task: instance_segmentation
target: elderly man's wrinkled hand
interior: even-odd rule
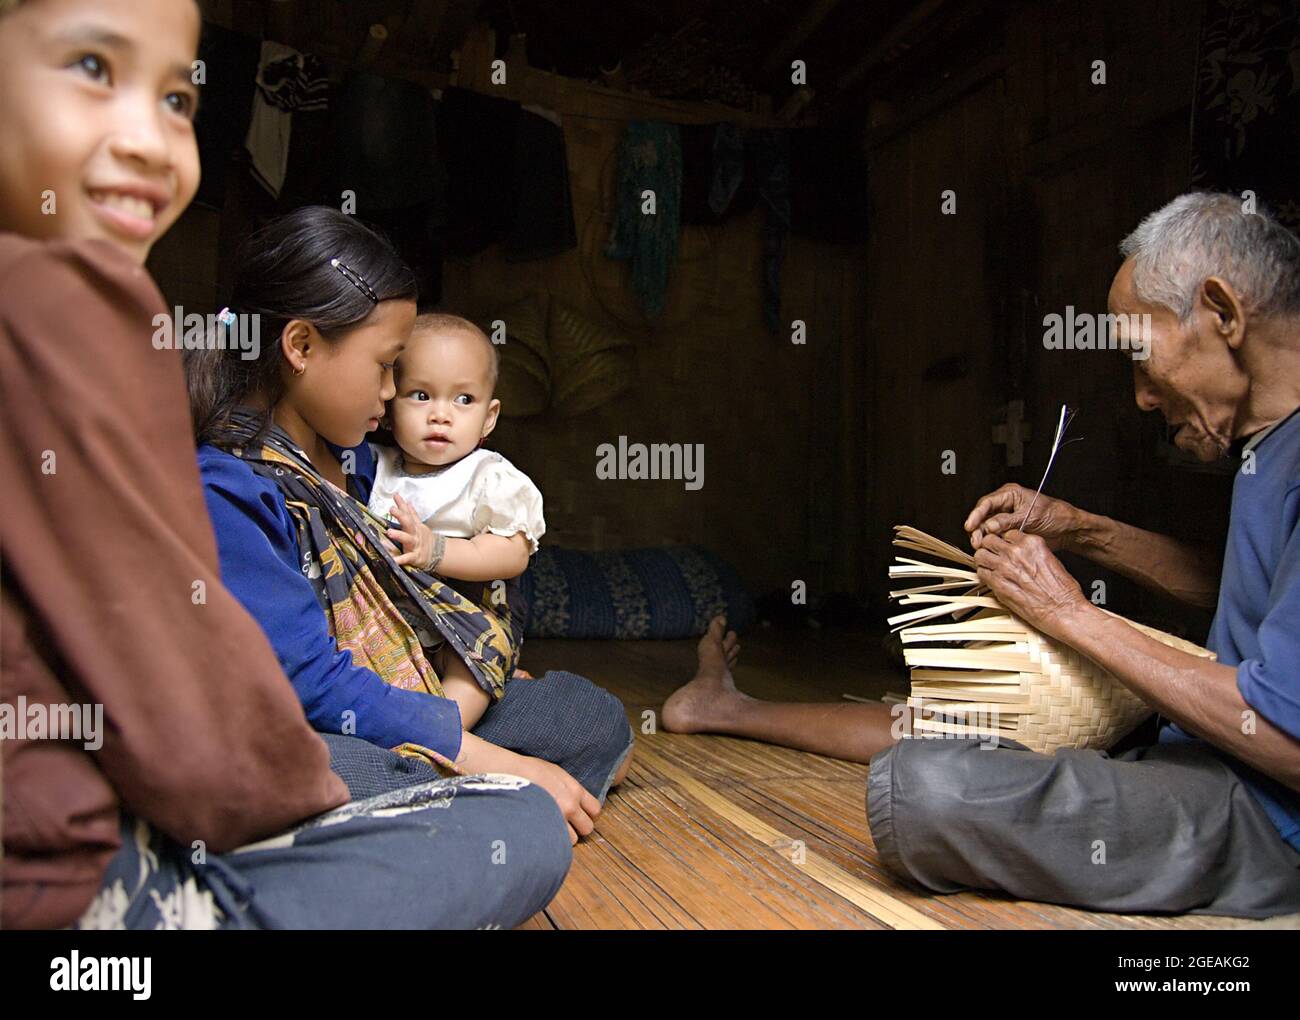
[[[1048,634],[1059,637],[1072,611],[1089,605],[1079,585],[1053,553],[1042,537],[1013,530],[1003,535],[986,535],[975,555],[977,574],[1004,606],[1032,626]]]
[[[974,549],[980,548],[986,535],[1004,535],[1016,529],[1043,536],[1049,549],[1056,550],[1066,546],[1079,525],[1080,512],[1068,502],[1043,495],[1014,483],[1008,483],[981,498],[963,523]],[[1032,506],[1032,513],[1026,520],[1026,515]]]

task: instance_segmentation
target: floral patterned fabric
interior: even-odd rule
[[[518,777],[498,774],[441,778],[426,762],[406,760],[357,738],[326,734],[332,765],[357,799],[289,829],[223,854],[211,854],[200,841],[178,843],[141,819],[124,814],[121,825],[122,847],[111,861],[98,894],[74,926],[79,929],[341,929],[513,928],[545,905],[561,885],[572,857],[562,817],[547,791]]]
[[[129,928],[146,928],[156,930],[212,930],[225,926],[230,919],[216,901],[211,888],[200,882],[197,870],[185,867],[183,848],[171,842],[141,819],[123,818],[122,848],[114,859],[100,891],[74,927],[83,930],[119,930]]]
[[[702,635],[712,615],[725,612],[732,627],[742,630],[753,618],[753,601],[730,565],[703,549],[689,545],[660,548],[589,553],[544,546],[534,557],[527,572],[520,579],[522,601],[528,606],[526,634],[536,637],[643,639],[668,639]]]
[[[1294,170],[1300,162],[1300,0],[1275,0],[1263,4],[1253,0],[1207,0],[1202,26],[1193,117],[1192,144],[1193,155],[1192,180],[1198,187],[1239,193],[1248,190],[1281,221],[1294,230],[1300,229],[1300,184]]]

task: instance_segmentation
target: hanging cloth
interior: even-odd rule
[[[257,181],[273,195],[278,197],[287,172],[291,134],[292,115],[295,110],[325,110],[328,106],[328,75],[322,60],[269,40],[263,39],[250,126],[245,144],[252,158],[252,171]]]
[[[553,112],[539,107],[523,106],[518,120],[514,164],[515,183],[513,225],[505,241],[505,257],[511,261],[523,261],[548,257],[575,248],[577,243],[564,134],[560,117]]]
[[[680,207],[682,180],[682,152],[678,125],[657,122],[629,121],[620,143],[615,190],[615,221],[604,253],[611,258],[630,261],[633,289],[647,318],[656,319],[664,307],[672,262],[676,254],[680,229]],[[643,193],[648,190],[655,194],[655,213],[642,213]]]

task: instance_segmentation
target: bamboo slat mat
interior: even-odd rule
[[[1102,914],[978,893],[933,897],[896,880],[880,864],[865,819],[866,766],[731,737],[640,732],[643,710],[654,709],[694,668],[694,642],[531,641],[524,660],[533,673],[560,667],[589,676],[622,698],[639,739],[629,776],[609,797],[594,834],[579,843],[568,879],[548,908],[525,924],[524,928],[759,929],[824,929],[938,928],[945,929],[1208,929],[1251,925],[1236,919],[1190,916],[1162,917]],[[757,696],[787,700],[837,700],[845,691],[868,696],[899,686],[898,675],[879,664],[869,643],[833,642],[810,632],[756,632],[748,636],[737,676],[742,689]]]

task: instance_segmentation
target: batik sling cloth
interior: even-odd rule
[[[444,697],[440,679],[430,659],[444,640],[464,660],[482,688],[496,701],[503,695],[506,678],[513,674],[518,652],[508,601],[495,594],[480,604],[428,573],[399,565],[380,540],[386,524],[363,505],[323,478],[283,430],[274,425],[258,434],[265,418],[243,410],[234,412],[216,444],[245,462],[255,473],[273,483],[283,495],[297,532],[301,571],[311,581],[338,648],[349,650],[356,665],[371,669],[390,685]],[[424,759],[453,772],[460,772],[444,755],[419,745],[403,744],[394,751]]]

